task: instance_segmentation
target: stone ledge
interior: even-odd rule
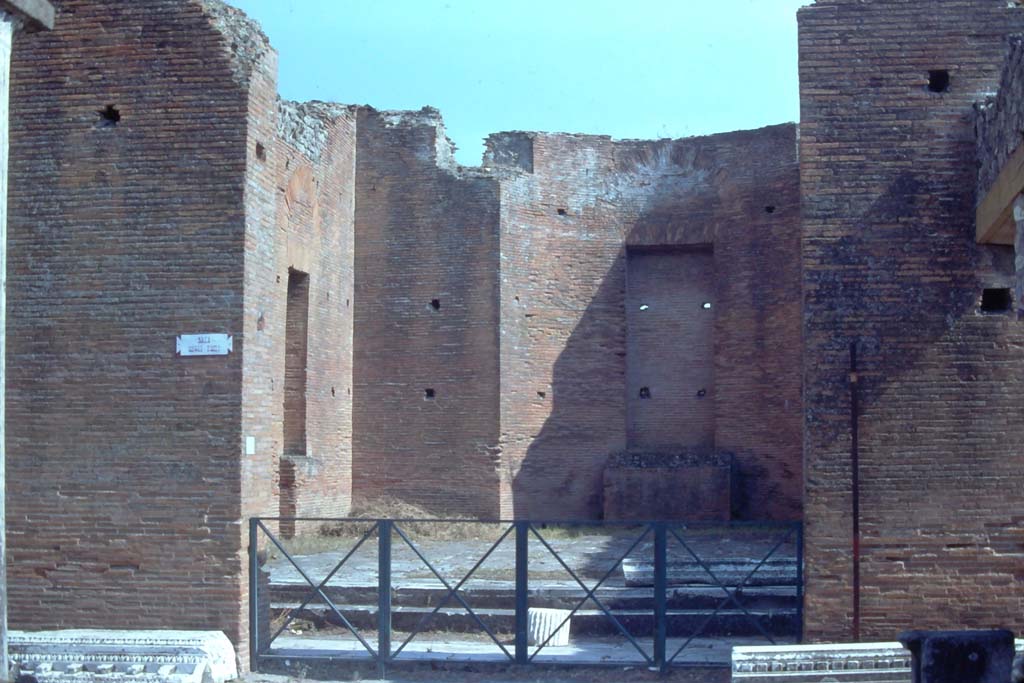
[[[104,681],[112,683],[121,679],[141,683],[221,683],[238,677],[234,648],[225,635],[218,631],[122,630],[83,629],[32,632],[12,631],[8,635],[13,674],[31,674],[41,683]]]

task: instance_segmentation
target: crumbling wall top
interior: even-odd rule
[[[248,86],[254,67],[273,49],[268,38],[263,32],[259,24],[250,18],[242,11],[228,5],[222,0],[192,0],[198,3],[208,18],[212,26],[223,36],[225,48],[231,63],[236,82],[243,87]]]
[[[457,174],[460,168],[454,157],[456,147],[446,134],[442,115],[436,107],[425,106],[418,110],[377,110],[366,105],[362,109],[379,117],[386,127],[402,128],[421,127],[433,128],[435,132],[435,147],[434,151],[436,163],[438,167]]]
[[[426,106],[418,110],[378,110],[365,104],[356,108],[362,115],[376,119],[381,122],[384,128],[401,129],[427,128],[433,130],[433,147],[429,149],[417,149],[418,154],[429,155],[436,167],[456,177],[463,178],[479,177],[484,178],[493,178],[494,174],[489,169],[476,166],[469,167],[460,165],[456,160],[454,155],[456,147],[446,134],[442,116],[437,108]]]
[[[301,152],[314,162],[318,162],[327,144],[332,124],[338,119],[354,115],[356,106],[317,101],[299,102],[278,99],[278,137]]]

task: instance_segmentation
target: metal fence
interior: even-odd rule
[[[251,668],[256,672],[271,659],[360,659],[383,668],[408,658],[410,642],[428,629],[443,608],[458,606],[495,648],[500,660],[520,665],[536,664],[558,629],[539,642],[530,642],[528,631],[531,597],[536,602],[547,580],[531,576],[531,554],[546,553],[579,594],[560,624],[565,625],[586,606],[597,607],[589,612],[605,619],[622,644],[631,646],[631,663],[662,671],[689,664],[681,655],[704,635],[715,618],[728,609],[765,643],[775,644],[779,637],[744,600],[753,585],[787,587],[793,597],[796,631],[788,634],[789,642],[802,640],[803,566],[803,532],[801,523],[686,524],[660,521],[636,523],[453,520],[296,518],[251,518],[249,527],[250,639]],[[415,528],[422,525],[489,525],[497,540],[476,546],[470,569],[460,576],[449,576],[416,537]],[[393,575],[396,548],[422,565],[425,575],[439,585],[437,603],[400,635],[393,627],[395,585]],[[514,619],[514,631],[503,638],[473,607],[474,594],[466,586],[502,545],[511,580],[507,607]],[[346,584],[346,569],[357,551],[376,550],[375,593],[375,624],[358,627],[330,593]],[[355,638],[360,649],[340,652],[318,648],[274,647],[299,614],[305,613],[314,604]],[[551,538],[554,529],[580,528],[617,534],[618,549],[604,571],[581,572]],[[654,623],[649,637],[641,638],[624,625],[621,612],[608,605],[601,592],[613,581],[620,584],[627,569],[641,576],[638,585],[649,586],[649,610],[643,616]],[[296,522],[327,527],[342,525],[358,529],[339,549],[316,553],[317,563],[294,549],[272,527],[292,531]],[[671,586],[695,582],[718,597],[714,607],[701,610],[694,621],[694,610],[686,611],[692,627],[671,640],[668,633],[671,620],[681,612],[670,606]],[[271,624],[266,564],[268,552],[277,557],[277,568],[300,575],[304,591],[297,607],[278,608],[278,618]],[[734,534],[740,534],[758,554],[739,563],[720,550]],[[569,658],[554,663],[624,664],[620,661],[591,661]],[[438,659],[457,660],[457,643]],[[422,651],[415,656],[420,661],[432,658]]]

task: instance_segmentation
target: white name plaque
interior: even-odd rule
[[[176,354],[180,356],[194,356],[227,355],[233,351],[233,336],[226,334],[193,334],[189,335],[179,335],[176,339]]]

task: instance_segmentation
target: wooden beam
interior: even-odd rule
[[[0,0],[0,9],[13,14],[27,21],[29,29],[53,29],[55,18],[54,6],[47,0]]]
[[[1024,192],[1024,143],[1015,149],[1001,170],[992,186],[977,207],[976,216],[976,239],[978,243],[1013,245],[1016,226],[1013,216],[1013,203],[1017,196]]]

